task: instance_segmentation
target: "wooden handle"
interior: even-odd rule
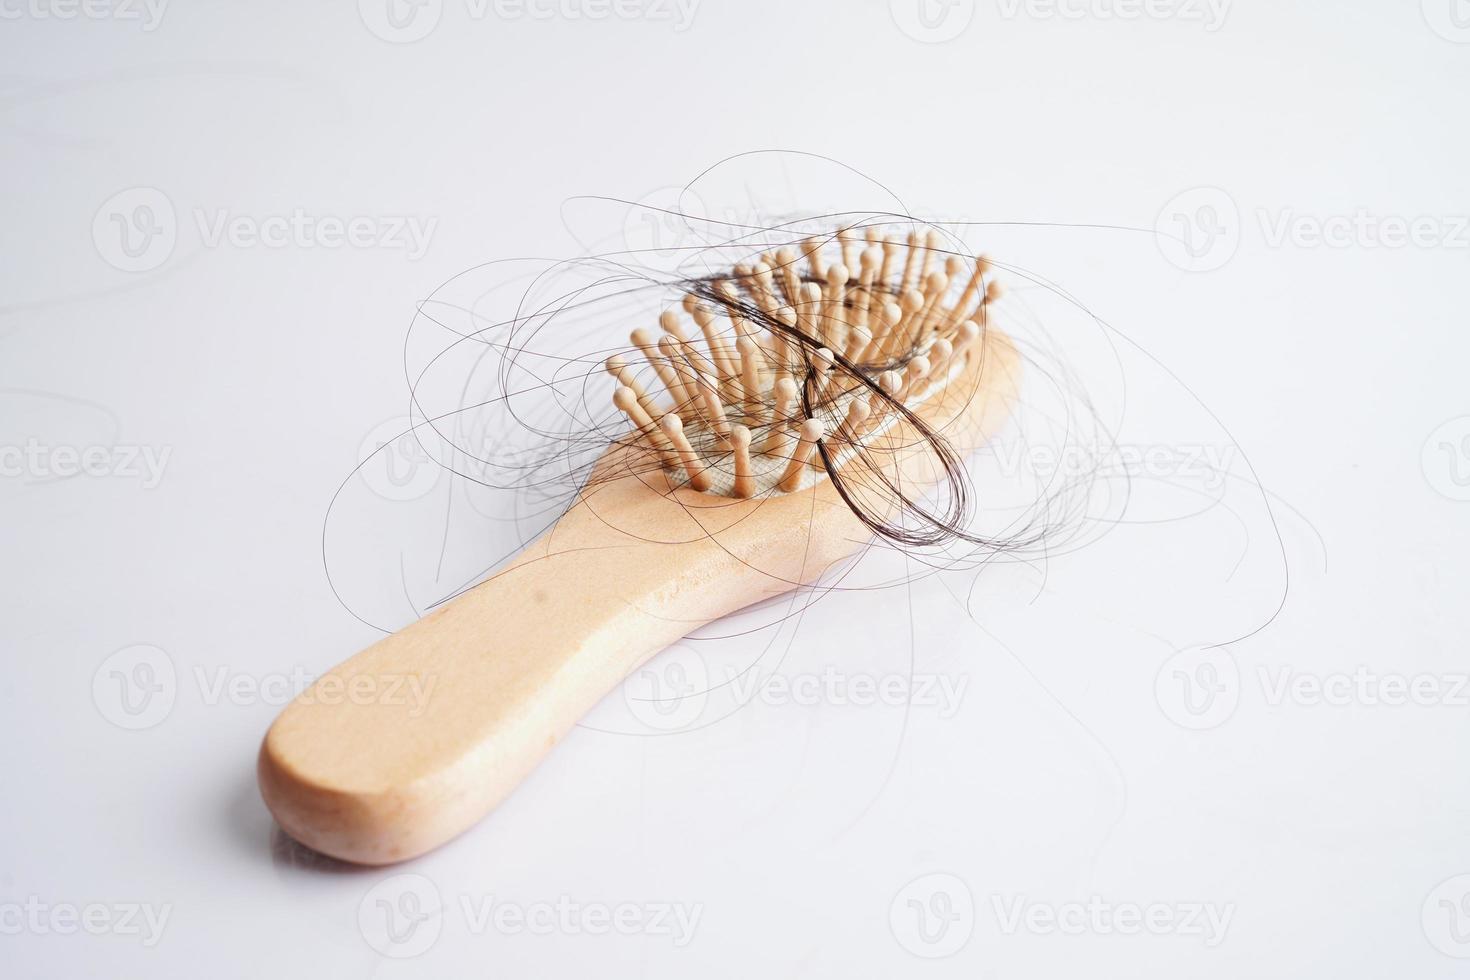
[[[502,800],[586,711],[654,653],[709,621],[809,582],[871,540],[871,534],[826,479],[801,492],[739,501],[669,488],[662,474],[630,474],[593,482],[556,526],[492,579],[328,672],[281,714],[266,736],[257,765],[263,798],[283,828],[294,838],[329,855],[364,864],[386,864],[421,854],[465,830]],[[1008,408],[1014,391],[1015,351],[998,334],[926,416],[962,447],[978,445]],[[894,475],[908,482],[931,478],[929,462],[899,455]],[[616,451],[604,461],[604,474],[624,463]]]
[[[575,505],[553,530],[492,579],[337,667],[282,713],[266,737],[258,767],[264,799],[288,834],[319,850],[357,863],[389,863],[424,852],[467,828],[506,796],[583,714],[653,654],[705,623],[809,579],[838,556],[820,548],[791,564],[792,527],[783,519],[780,534],[761,539],[728,533],[729,508],[709,509],[709,498],[684,491],[668,497],[634,477],[625,477]],[[690,524],[680,505],[696,508],[698,539],[641,541],[627,521],[637,515],[667,530]],[[614,508],[619,524],[611,527],[597,511]],[[761,527],[777,515],[757,514]]]

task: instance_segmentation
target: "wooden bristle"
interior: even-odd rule
[[[756,297],[758,306],[764,314],[769,315],[776,309],[780,302],[777,293],[776,284],[769,265],[763,261],[755,265],[754,274],[757,285]]]
[[[916,319],[913,332],[913,340],[918,341],[927,336],[930,326],[934,321],[949,285],[949,278],[943,273],[935,272],[928,275],[925,281],[925,302]]]
[[[838,231],[837,238],[840,244],[841,261],[849,269],[857,269],[857,251],[859,239],[854,229],[849,228]]]
[[[792,418],[793,413],[799,391],[795,381],[790,378],[784,378],[776,385],[774,408],[772,422],[778,424],[788,421]]]
[[[828,400],[831,396],[832,377],[831,372],[835,362],[835,357],[830,349],[823,347],[814,352],[812,359],[813,376],[812,387],[815,402],[822,402]]]
[[[703,400],[703,406],[707,420],[722,443],[728,445],[731,430],[716,386],[712,378],[706,375],[699,375],[697,381]]]
[[[854,327],[849,334],[847,346],[844,355],[848,361],[855,363],[861,363],[861,356],[871,342],[872,338],[867,329],[860,325]]]
[[[801,328],[807,335],[820,338],[822,334],[822,289],[815,282],[803,284],[801,293],[803,300],[802,306],[798,310]]]
[[[845,305],[849,275],[847,266],[839,263],[828,267],[826,288],[823,300],[821,338],[826,346],[838,349],[844,348],[847,329],[847,320]]]
[[[776,253],[777,264],[774,271],[780,283],[785,305],[793,308],[799,300],[800,275],[797,267],[798,255],[792,248],[780,248]]]
[[[954,344],[954,355],[958,356],[979,338],[982,329],[974,321],[966,320],[959,328]]]
[[[871,341],[856,360],[863,361],[886,360],[885,352],[890,335],[902,318],[902,308],[897,304],[888,300],[878,309],[878,319],[873,325]]]
[[[800,427],[798,440],[780,480],[777,485],[785,492],[793,492],[799,488],[803,471],[825,430],[825,424],[819,419],[807,419]]]
[[[621,385],[614,393],[614,405],[628,417],[640,434],[648,439],[660,457],[661,464],[667,468],[676,465],[677,459],[672,455],[670,444],[653,420],[643,408],[632,389]]]
[[[914,345],[918,313],[924,305],[924,295],[917,290],[909,289],[902,294],[899,301],[901,317],[891,329],[881,349],[884,360],[895,360]]]
[[[919,253],[921,249],[921,237],[917,231],[911,231],[907,238],[907,248],[905,252],[905,261],[900,283],[901,290],[905,291],[913,289],[918,282]]]
[[[649,331],[642,329],[635,329],[631,335],[631,341],[643,354],[668,391],[677,398],[677,379],[670,364],[666,358],[662,357],[655,339]]]
[[[711,362],[704,357],[690,342],[690,338],[680,322],[678,315],[672,308],[661,314],[660,324],[668,335],[678,341],[678,347],[697,371],[706,374],[714,374],[715,370]]]
[[[749,448],[751,439],[750,431],[743,425],[732,426],[730,440],[733,455],[734,477],[733,490],[736,497],[744,499],[754,496],[757,488],[753,474]]]
[[[902,382],[901,377],[897,372],[890,370],[884,372],[878,376],[877,383],[882,392],[892,398],[898,393]],[[876,416],[880,416],[886,413],[888,403],[878,392],[872,392],[869,397],[870,413]]]
[[[670,336],[665,336],[659,341],[658,350],[670,370],[670,378],[665,381],[673,400],[673,407],[676,412],[690,412],[696,403],[695,393],[688,386],[692,370],[680,353],[678,341]]]
[[[895,242],[884,236],[881,242],[881,246],[883,253],[883,259],[879,274],[878,280],[886,285],[891,281],[893,267],[901,247]]]
[[[745,417],[753,424],[757,423],[759,409],[762,403],[764,394],[761,383],[761,378],[764,359],[757,344],[748,337],[742,337],[738,342],[737,346],[741,364],[741,383]]]
[[[808,264],[810,280],[821,281],[825,279],[825,267],[823,263],[821,252],[822,242],[820,238],[808,238],[802,248]]]
[[[716,378],[722,384],[728,379],[738,376],[739,371],[738,366],[732,362],[731,350],[719,330],[718,322],[711,311],[697,303],[689,310],[704,337],[712,359]]]
[[[782,378],[790,374],[796,368],[795,345],[784,331],[775,331],[770,335],[771,345],[771,354],[774,364],[774,382],[779,383]],[[796,328],[798,321],[796,310],[792,307],[783,307],[778,310],[776,319],[785,327]]]
[[[976,299],[983,286],[984,277],[990,265],[986,257],[982,256],[975,259],[973,271],[961,295],[954,305],[950,323],[955,323],[959,322],[971,314]]]
[[[934,261],[942,245],[942,237],[938,231],[932,229],[926,234],[921,250],[922,260],[918,276],[918,281],[923,282],[930,276]]]
[[[683,430],[682,420],[676,412],[665,415],[661,423],[662,430],[682,460],[688,479],[688,486],[697,491],[707,490],[711,484],[704,461],[690,443]]]
[[[930,368],[930,362],[926,357],[920,356],[910,361],[905,372],[903,381],[896,395],[897,401],[904,402],[916,390],[916,386],[928,375]]]
[[[632,391],[641,407],[651,416],[656,417],[660,414],[652,397],[643,387],[631,367],[619,356],[613,355],[604,363],[609,374],[617,381],[620,386],[628,388]]]
[[[798,395],[797,385],[793,379],[786,377],[776,383],[772,416],[767,421],[771,428],[763,448],[764,452],[772,455],[781,442],[780,437],[788,421],[792,418]]]
[[[841,438],[849,442],[856,443],[870,414],[869,403],[862,399],[853,399],[849,404],[839,433]]]
[[[948,373],[954,348],[950,340],[946,338],[939,338],[930,348],[928,357],[933,367],[931,374],[942,379]]]
[[[882,252],[876,248],[867,248],[862,254],[858,288],[853,299],[854,312],[852,322],[854,326],[866,327],[869,321],[870,311],[875,300],[873,290],[881,260]]]

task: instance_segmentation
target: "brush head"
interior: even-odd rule
[[[942,249],[938,234],[911,233],[903,240],[868,229],[860,252],[856,231],[845,229],[826,239],[810,238],[734,266],[729,273],[691,281],[678,306],[663,311],[659,331],[635,329],[630,337],[664,390],[654,395],[623,357],[610,357],[605,366],[617,383],[613,401],[635,426],[626,444],[666,471],[672,481],[695,490],[730,498],[794,492],[857,459],[900,418],[909,417],[959,373],[979,344],[991,304],[1001,295],[986,259],[960,256]]]

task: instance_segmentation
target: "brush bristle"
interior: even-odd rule
[[[902,414],[940,391],[979,345],[989,305],[1001,295],[984,257],[970,259],[941,250],[938,234],[895,236],[844,229],[828,239],[810,238],[734,266],[729,275],[696,280],[678,305],[662,313],[659,333],[635,329],[631,338],[667,392],[661,400],[647,393],[623,358],[609,358],[607,368],[619,384],[614,402],[636,427],[629,444],[643,449],[680,484],[715,495],[740,498],[799,490],[827,469],[850,461]]]

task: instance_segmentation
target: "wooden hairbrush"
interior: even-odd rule
[[[1019,360],[1012,343],[989,322],[989,305],[999,294],[986,261],[944,254],[935,236],[892,239],[871,228],[864,238],[850,230],[765,253],[723,275],[690,282],[681,307],[663,313],[660,333],[635,329],[631,342],[649,362],[638,370],[618,356],[605,365],[616,381],[614,402],[634,427],[607,451],[561,520],[490,579],[334,668],[284,710],[264,737],[257,774],[265,802],[288,835],[330,856],[365,864],[386,864],[422,854],[466,830],[504,799],[584,713],[655,653],[709,621],[809,583],[872,541],[874,527],[917,502],[943,476],[941,455],[977,449],[1004,418],[1013,399]],[[433,684],[427,704],[320,696],[323,684],[341,691],[387,689],[377,681],[407,675]],[[665,394],[649,394],[655,375]]]

